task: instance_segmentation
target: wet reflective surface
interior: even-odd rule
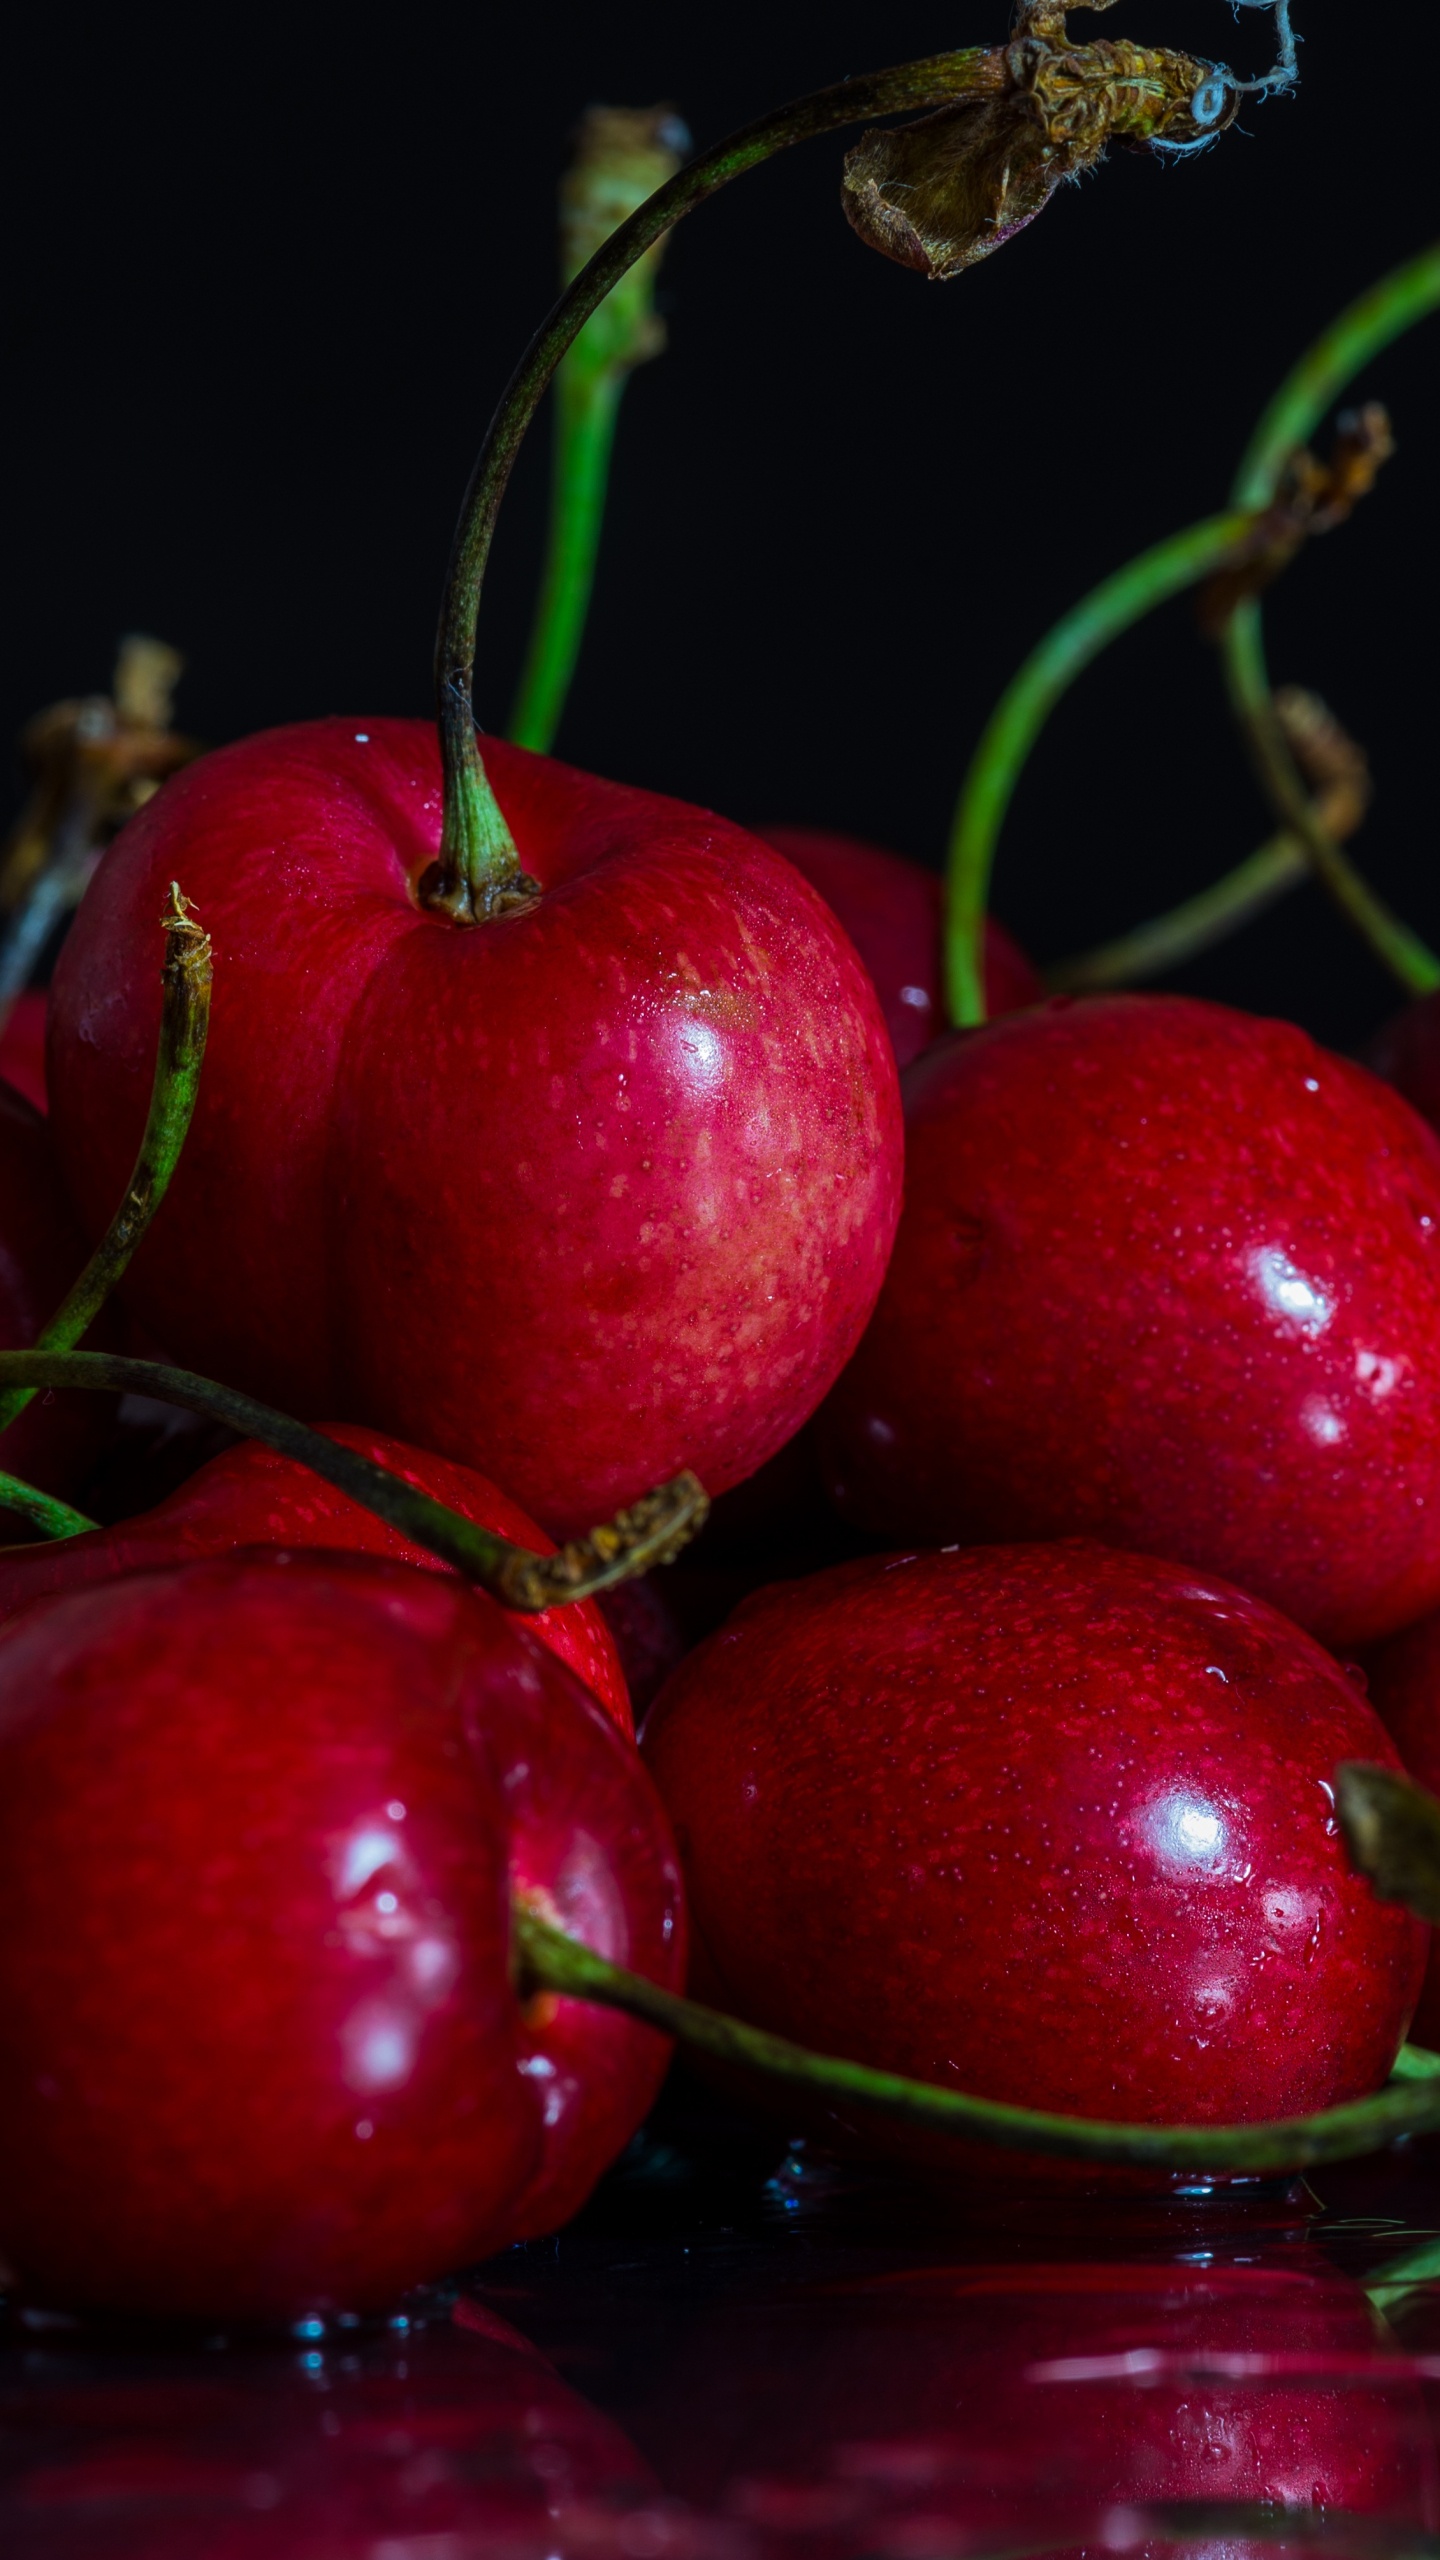
[[[1168,2203],[965,2204],[887,2173],[810,2157],[696,2092],[675,2088],[579,2222],[554,2240],[520,2246],[382,2320],[269,2340],[95,2331],[13,2309],[0,2346],[0,2548],[9,2560],[496,2560],[997,2560],[1082,2551],[1247,2560],[1304,2546],[1361,2555],[1440,2554],[1440,2142],[1420,2143],[1300,2187],[1260,2186]]]

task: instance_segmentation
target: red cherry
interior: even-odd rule
[[[85,1243],[61,1185],[50,1131],[31,1105],[8,1085],[0,1081],[0,1348],[27,1348],[61,1302],[85,1261]],[[0,1468],[57,1495],[73,1494],[101,1451],[114,1411],[109,1399],[77,1394],[37,1397],[0,1438]],[[14,1529],[14,1515],[0,1511],[0,1522]]]
[[[30,990],[16,997],[0,1028],[0,1077],[42,1113],[46,1111],[45,1057],[47,998],[45,990]]]
[[[133,1577],[32,1607],[0,1630],[0,2080],[0,2253],[45,2300],[214,2317],[271,2317],[384,2304],[409,2286],[568,2218],[644,2114],[664,2068],[663,2042],[626,2019],[584,2004],[519,2000],[509,1970],[509,1894],[520,1886],[548,1895],[563,1923],[623,1963],[673,1983],[683,1966],[680,1890],[664,1821],[637,1758],[580,1684],[487,1599],[448,1578],[362,1557],[260,1554]]]
[[[831,906],[854,943],[876,985],[900,1067],[906,1065],[938,1036],[945,1024],[942,945],[944,894],[940,876],[893,852],[830,830],[788,825],[766,826],[755,831],[790,861]],[[992,918],[986,920],[985,967],[987,1010],[992,1017],[1039,1001],[1044,986],[1030,961],[1001,924]]]
[[[68,1539],[0,1549],[0,1621],[42,1596],[91,1586],[129,1572],[228,1554],[241,1547],[324,1548],[379,1555],[441,1573],[449,1568],[302,1465],[255,1442],[246,1442],[212,1459],[144,1515]],[[480,1474],[361,1427],[326,1425],[325,1436],[377,1462],[457,1512],[509,1540],[548,1556],[554,1545],[519,1506]],[[628,1737],[634,1738],[630,1701],[617,1647],[596,1602],[581,1600],[517,1619],[588,1685]]]
[[[1440,1599],[1440,1145],[1407,1106],[1365,1071],[1321,1049],[1297,1028],[1183,998],[1107,997],[1051,1004],[940,1045],[908,1072],[906,1207],[886,1285],[865,1340],[818,1424],[826,1481],[847,1518],[878,1537],[935,1541],[1090,1534],[1225,1573],[1337,1646],[1352,1647],[1406,1623]]]
[[[1434,1613],[1368,1653],[1366,1664],[1370,1699],[1386,1728],[1407,1771],[1419,1784],[1440,1793],[1440,1613]],[[1415,2021],[1416,2040],[1432,2047],[1440,2043],[1440,1955],[1433,1954]]]
[[[439,849],[440,771],[433,730],[422,722],[329,720],[253,738],[201,761],[165,787],[106,853],[64,952],[51,999],[51,1107],[68,1178],[89,1221],[108,1219],[127,1177],[145,1108],[156,1037],[155,921],[167,882],[180,877],[215,941],[217,988],[200,1105],[164,1216],[136,1259],[126,1296],[177,1356],[300,1413],[344,1411],[494,1473],[557,1535],[586,1526],[685,1464],[714,1492],[750,1473],[803,1423],[853,1348],[878,1290],[898,1214],[902,1143],[893,1059],[871,983],[825,905],[759,842],[721,819],[487,741],[487,760],[539,902],[470,930],[420,908],[415,890]]]
[[[1190,2122],[1268,2119],[1322,2108],[1380,2087],[1403,2038],[1424,1971],[1426,1931],[1349,1870],[1329,1793],[1338,1761],[1394,1758],[1381,1724],[1336,1663],[1268,1606],[1178,1566],[1076,1543],[869,1559],[757,1595],[677,1670],[654,1708],[643,1746],[674,1825],[686,1873],[703,1997],[821,2050],[1013,2103],[1104,2118]],[[955,2163],[957,2149],[874,2120],[868,2141]]]

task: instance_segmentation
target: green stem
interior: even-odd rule
[[[546,562],[534,624],[509,733],[515,743],[543,754],[549,751],[557,731],[577,663],[593,587],[615,432],[626,376],[607,368],[572,367],[574,350],[557,378],[551,517]]]
[[[1440,307],[1440,246],[1437,242],[1383,278],[1343,311],[1296,365],[1263,414],[1235,476],[1233,503],[1258,510],[1272,504],[1291,456],[1310,441],[1327,412],[1371,359]],[[1276,807],[1298,779],[1282,735],[1276,743],[1265,658],[1261,607],[1251,600],[1233,614],[1222,639],[1227,684],[1264,783]],[[1312,866],[1340,905],[1409,993],[1425,993],[1440,981],[1440,964],[1426,946],[1373,897],[1355,869],[1320,830],[1304,836]]]
[[[1175,2125],[1112,2122],[1029,2110],[944,2089],[813,2051],[667,1991],[607,1961],[550,1922],[533,1899],[517,1896],[512,1904],[512,1928],[522,1992],[548,1991],[620,2009],[698,2052],[840,2104],[860,2105],[906,2123],[1006,2149],[1086,2161],[1211,2175],[1275,2173],[1360,2156],[1406,2134],[1440,2130],[1440,2059],[1407,2047],[1390,2086],[1368,2098],[1302,2117],[1253,2124]]]
[[[479,922],[522,891],[518,856],[484,770],[472,709],[474,653],[479,601],[498,511],[520,445],[559,363],[584,325],[635,263],[678,222],[731,181],[796,143],[874,117],[938,109],[981,84],[987,51],[971,47],[841,82],[757,121],[691,162],[641,206],[601,247],[551,309],[510,380],[481,450],[462,506],[442,606],[436,657],[437,712],[444,770],[445,805],[440,857],[421,889],[425,904],[461,923]]]
[[[1212,886],[1122,936],[1045,970],[1046,985],[1062,992],[1089,992],[1146,982],[1199,956],[1265,910],[1312,870],[1304,844],[1287,834],[1275,837]]]
[[[99,1524],[59,1499],[8,1473],[0,1470],[0,1510],[18,1515],[31,1524],[42,1536],[54,1540],[65,1539],[96,1528]]]
[[[1275,705],[1265,660],[1262,616],[1257,602],[1248,600],[1230,616],[1224,637],[1223,656],[1228,694],[1249,747],[1258,778],[1280,822],[1301,841],[1314,872],[1334,902],[1409,995],[1423,995],[1440,986],[1440,959],[1374,892],[1324,826],[1296,764]]]
[[[1097,587],[1065,615],[1030,656],[1003,695],[982,736],[962,786],[950,837],[946,901],[946,981],[950,1019],[962,1027],[984,1022],[983,934],[996,842],[1023,767],[1035,741],[1058,701],[1078,676],[1113,640],[1161,603],[1215,573],[1245,541],[1252,528],[1251,511],[1235,511],[1200,522],[1158,544]]]
[[[687,1471],[552,1557],[540,1557],[482,1528],[371,1460],[240,1392],[169,1365],[104,1352],[0,1351],[0,1389],[50,1387],[139,1394],[201,1413],[302,1463],[413,1543],[436,1555],[515,1611],[533,1612],[590,1596],[669,1560],[701,1527],[709,1504],[696,1478]]]
[[[166,1194],[194,1113],[208,1030],[212,984],[211,940],[193,920],[178,884],[171,884],[171,904],[161,921],[165,937],[161,1027],[147,1121],[129,1185],[108,1230],[58,1310],[36,1339],[35,1350],[69,1350],[81,1339],[127,1267]],[[0,1395],[0,1432],[14,1422],[36,1393],[34,1388]]]

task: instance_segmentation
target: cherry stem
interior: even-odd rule
[[[794,144],[879,116],[937,109],[977,86],[987,50],[969,47],[840,82],[760,119],[696,158],[651,196],[602,246],[552,307],[511,378],[481,449],[461,510],[441,612],[436,661],[437,711],[444,771],[444,819],[439,859],[422,890],[425,904],[465,925],[483,921],[514,895],[521,876],[519,858],[483,767],[472,705],[475,640],[480,596],[498,511],[520,445],[555,371],[581,329],[634,264],[678,222],[731,181]]]
[[[1302,843],[1311,868],[1333,901],[1408,995],[1425,995],[1440,985],[1440,959],[1383,901],[1344,854],[1313,805],[1289,745],[1272,693],[1265,657],[1262,617],[1253,599],[1240,606],[1227,620],[1222,645],[1227,692],[1250,751],[1256,774],[1278,819]]]
[[[986,1017],[983,965],[984,925],[998,837],[1026,761],[1051,712],[1075,680],[1109,644],[1159,604],[1210,577],[1242,551],[1253,530],[1253,512],[1237,510],[1195,524],[1157,544],[1096,587],[1055,625],[1011,681],[985,728],[963,782],[951,831],[947,868],[945,947],[947,1003],[952,1021],[963,1028],[983,1023]]]
[[[1128,933],[1045,969],[1046,986],[1060,992],[1090,992],[1147,982],[1199,956],[1268,909],[1300,881],[1311,876],[1311,861],[1301,841],[1284,833],[1273,838],[1216,883]]]
[[[643,256],[582,329],[558,368],[554,385],[551,499],[544,570],[509,736],[528,750],[550,752],[575,672],[592,595],[619,409],[631,370],[663,351],[666,332],[654,309],[655,283],[664,240]],[[675,172],[690,137],[672,110],[640,111],[594,107],[588,111],[561,187],[561,281],[567,286],[613,229]]]
[[[0,1511],[11,1512],[23,1518],[46,1538],[56,1540],[68,1538],[97,1528],[99,1524],[58,1498],[11,1474],[0,1470]]]
[[[709,1499],[688,1470],[549,1558],[543,1557],[489,1532],[370,1459],[240,1392],[170,1365],[110,1353],[36,1350],[0,1352],[0,1387],[71,1388],[144,1395],[205,1415],[304,1464],[413,1543],[436,1555],[513,1610],[529,1613],[588,1597],[672,1559],[704,1523]]]
[[[998,2148],[1103,2163],[1215,2175],[1285,2172],[1362,2155],[1407,2134],[1440,2130],[1440,2055],[1404,2046],[1390,2084],[1373,2096],[1306,2116],[1252,2124],[1176,2125],[1114,2122],[1036,2111],[941,2088],[807,2049],[664,1989],[607,1961],[549,1920],[534,1898],[518,1895],[512,1900],[512,1936],[522,1997],[546,1991],[620,2009],[697,2052],[842,2104]]]
[[[962,788],[950,845],[946,967],[951,1018],[962,1025],[985,1020],[981,941],[996,841],[1026,759],[1049,713],[1080,669],[1145,613],[1224,564],[1203,561],[1203,524],[1162,543],[1100,587],[1064,618],[1016,678],[984,734]],[[1308,444],[1331,407],[1369,360],[1440,306],[1440,243],[1379,281],[1336,319],[1287,376],[1265,411],[1240,466],[1230,498],[1238,518],[1253,520],[1273,506],[1292,455]],[[1269,899],[1251,902],[1260,856],[1251,856],[1205,897],[1204,922],[1242,923]],[[1231,684],[1243,694],[1252,676],[1240,662],[1257,649],[1262,608],[1249,600],[1232,616],[1221,644],[1238,671]],[[1329,884],[1356,908],[1366,906],[1366,886],[1331,839],[1322,851]],[[1380,933],[1399,935],[1392,947],[1406,968],[1431,956],[1381,907]],[[1186,944],[1187,923],[1198,902],[1186,901],[1175,913],[1177,957],[1206,946]],[[1201,557],[1192,580],[1167,573],[1192,541]],[[1109,616],[1089,650],[1082,650],[1088,617],[1109,605]],[[1027,719],[1023,690],[1028,677],[1039,685],[1038,714]],[[1287,820],[1286,831],[1305,845],[1307,872],[1317,869],[1313,843]],[[1052,656],[1062,679],[1048,692],[1043,682]],[[1161,936],[1169,919],[1159,919],[1140,934]],[[1070,666],[1066,644],[1083,651]],[[1106,948],[1128,958],[1126,942]],[[1065,984],[1079,984],[1066,964]]]
[[[166,1194],[193,1117],[208,1032],[213,975],[210,938],[197,923],[177,883],[171,883],[170,905],[161,920],[165,939],[161,1026],[147,1122],[126,1193],[103,1238],[58,1310],[36,1339],[35,1350],[68,1350],[80,1341],[130,1262]],[[33,1388],[0,1395],[0,1431],[13,1423],[37,1391]]]

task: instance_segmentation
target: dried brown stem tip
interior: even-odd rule
[[[1344,1763],[1336,1771],[1336,1809],[1350,1857],[1381,1899],[1403,1903],[1425,1920],[1440,1924],[1440,1801],[1400,1772],[1379,1764]]]
[[[1374,788],[1366,750],[1349,735],[1321,697],[1301,686],[1278,687],[1273,698],[1276,714],[1294,759],[1316,799],[1318,814],[1328,834],[1342,842],[1356,832],[1368,811]]]
[[[1202,627],[1212,635],[1221,631],[1237,607],[1259,595],[1281,574],[1309,539],[1328,533],[1347,520],[1358,503],[1372,491],[1381,470],[1397,449],[1389,415],[1383,404],[1373,402],[1338,418],[1334,447],[1327,463],[1304,447],[1291,455],[1274,504],[1258,517],[1240,553],[1201,592],[1197,606]]]
[[[513,1607],[532,1612],[609,1587],[670,1561],[697,1535],[709,1511],[709,1499],[696,1476],[687,1470],[598,1528],[567,1544],[549,1559],[517,1552],[503,1566],[497,1595]]]
[[[969,97],[906,127],[868,132],[846,157],[842,198],[848,220],[868,245],[938,281],[947,279],[984,259],[1037,216],[1059,186],[1098,164],[1111,140],[1173,152],[1193,150],[1212,140],[1233,121],[1240,103],[1240,87],[1221,66],[1177,52],[1103,40],[1072,47],[1065,31],[1069,0],[1031,0],[1019,12],[1014,40],[981,57]],[[1109,8],[1115,0],[1086,0],[1091,8]]]

